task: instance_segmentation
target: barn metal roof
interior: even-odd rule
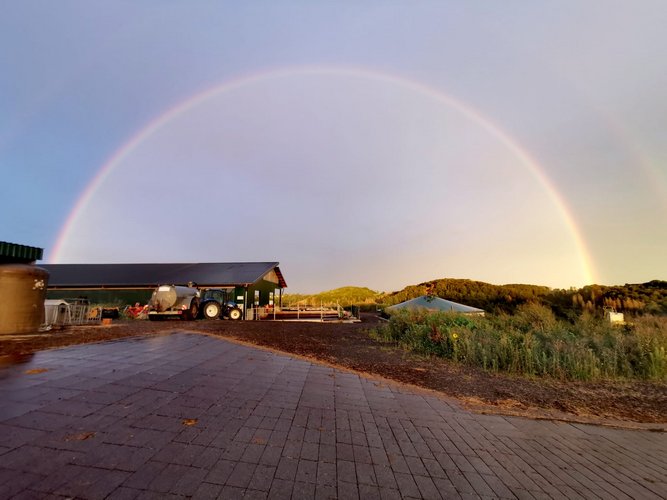
[[[0,263],[28,263],[37,261],[42,259],[43,249],[35,247],[0,241]]]
[[[48,288],[149,288],[164,284],[173,284],[184,285],[191,281],[202,287],[247,286],[252,285],[272,270],[276,273],[281,289],[287,286],[277,262],[244,262],[240,263],[165,263],[153,264],[149,263],[135,264],[47,264],[40,266],[50,272]]]

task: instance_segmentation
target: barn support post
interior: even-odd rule
[[[247,318],[248,298],[248,288],[247,284],[244,288],[244,315],[243,319],[246,320]]]

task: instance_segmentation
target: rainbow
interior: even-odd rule
[[[570,87],[576,89],[586,103],[589,110],[594,112],[605,125],[609,134],[625,149],[625,153],[632,166],[638,166],[649,180],[648,186],[656,195],[663,208],[667,209],[667,172],[661,168],[659,161],[644,146],[628,125],[610,112],[596,104],[598,100],[586,87],[581,85],[574,79],[567,79]]]
[[[63,248],[79,218],[95,194],[115,167],[135,151],[144,141],[173,120],[214,97],[253,84],[288,77],[315,75],[347,76],[391,84],[426,95],[440,103],[458,111],[498,140],[514,154],[543,188],[559,212],[572,237],[578,253],[582,274],[587,283],[594,283],[594,271],[587,247],[573,216],[565,201],[537,161],[511,137],[475,109],[433,87],[403,77],[364,68],[331,66],[300,66],[285,68],[271,69],[235,78],[205,90],[190,97],[159,115],[136,133],[109,158],[86,188],[75,204],[59,233],[49,262],[56,263],[61,261]]]

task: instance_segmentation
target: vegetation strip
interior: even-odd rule
[[[394,313],[387,324],[375,329],[375,335],[383,340],[393,342],[420,354],[431,355],[491,371],[533,376],[545,376],[563,380],[595,381],[605,379],[635,379],[661,381],[667,380],[667,317],[651,316],[636,317],[630,324],[615,325],[586,312],[572,321],[557,319],[551,309],[542,305],[529,303],[518,307],[514,315],[501,314],[485,317],[419,310],[401,310]]]

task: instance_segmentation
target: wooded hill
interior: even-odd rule
[[[591,285],[579,289],[573,288],[566,290],[548,288],[543,286],[519,284],[495,285],[474,280],[445,278],[408,286],[398,292],[386,293],[377,292],[368,288],[348,286],[312,295],[286,294],[283,298],[283,305],[296,304],[313,306],[338,304],[344,307],[351,305],[386,306],[395,304],[424,295],[433,295],[449,300],[480,308],[490,312],[503,312],[512,313],[518,305],[530,302],[537,302],[551,307],[557,315],[566,317],[579,314],[585,310],[592,312],[602,312],[604,308],[612,308],[617,311],[634,314],[654,314],[667,315],[667,281],[655,280],[641,284],[628,284],[615,286]]]
[[[628,284],[616,286],[591,285],[579,289],[573,288],[568,290],[552,289],[542,286],[520,284],[494,285],[477,281],[462,279],[440,279],[408,287],[388,295],[383,300],[388,305],[394,304],[423,295],[429,294],[482,309],[491,312],[503,312],[512,313],[518,305],[530,302],[535,302],[550,306],[559,316],[579,315],[584,309],[593,312],[611,308],[619,312],[634,313],[667,314],[667,281],[656,280],[641,284]]]

